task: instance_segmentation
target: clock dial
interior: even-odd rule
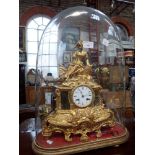
[[[81,86],[76,87],[73,91],[73,95],[72,98],[74,103],[79,107],[85,107],[91,104],[93,100],[93,90],[92,90],[88,87],[83,85]]]

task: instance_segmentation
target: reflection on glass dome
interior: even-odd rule
[[[67,66],[72,60],[72,55],[76,49],[75,45],[79,40],[83,40],[84,48],[88,53],[90,62],[93,66],[111,64],[113,66],[116,60],[117,62],[118,52],[122,51],[120,44],[119,37],[116,32],[117,30],[114,25],[111,21],[106,15],[99,11],[92,8],[82,6],[77,7],[73,7],[63,11],[53,18],[46,28],[42,36],[40,43],[38,55],[37,67],[42,73],[44,77],[49,73],[53,74],[54,78],[59,78],[59,66],[64,65],[62,66]],[[122,60],[118,62],[121,63]]]

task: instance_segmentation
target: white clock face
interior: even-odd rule
[[[73,102],[79,107],[85,107],[91,104],[93,99],[93,92],[89,87],[85,86],[81,85],[83,86],[79,86],[74,89],[72,99],[73,97]]]

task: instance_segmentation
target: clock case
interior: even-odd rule
[[[101,40],[102,33],[105,37],[99,46],[103,45],[104,51],[106,55],[104,55],[105,60],[108,56],[109,48],[106,47],[111,45],[104,41],[105,38],[114,40],[113,47],[121,49],[121,47],[116,30],[113,24],[107,16],[95,9],[80,6],[67,9],[56,16],[52,20],[48,25],[43,34],[40,44],[37,61],[37,70],[41,70],[43,76],[46,75],[46,70],[42,70],[45,66],[42,60],[44,55],[48,55],[44,49],[47,34],[50,36],[48,44],[52,45],[52,35],[57,34],[56,50],[57,52],[57,70],[53,69],[55,77],[57,76],[56,85],[52,86],[51,90],[54,90],[54,97],[50,104],[55,108],[49,111],[48,107],[44,113],[40,113],[40,91],[39,86],[36,85],[36,133],[36,137],[32,144],[32,148],[36,154],[69,154],[104,147],[115,145],[118,145],[125,142],[128,138],[129,134],[127,130],[123,124],[122,113],[121,109],[117,110],[116,106],[109,106],[114,101],[112,97],[109,103],[107,99],[107,90],[99,82],[96,74],[102,69],[103,77],[103,83],[107,85],[110,74],[106,63],[104,66],[100,61],[97,66],[95,61],[93,64],[93,58],[91,59],[85,53],[93,54],[91,51],[92,47],[85,49],[82,40],[92,41],[88,38],[83,35],[80,35],[80,40],[76,42],[75,47],[71,52],[71,59],[72,61],[66,64],[62,59],[62,54],[67,52],[60,46],[62,43],[61,37],[63,34],[62,27],[73,26],[71,27],[77,26],[80,22],[80,31],[83,31],[82,22],[85,26],[85,21],[89,22],[88,18],[93,21],[95,25],[98,25],[100,31],[97,33],[101,34],[96,36],[96,40]],[[93,101],[89,106],[82,108],[75,105],[72,99],[73,91],[80,85],[88,86],[89,88],[93,90]],[[115,53],[115,57],[119,60],[117,64],[120,70],[120,83],[124,86],[124,58],[117,53]],[[122,109],[124,106],[124,97],[122,97],[121,104]],[[75,58],[73,55],[74,51],[78,53]],[[57,33],[50,33],[57,28]],[[112,31],[108,31],[108,27],[113,29]],[[114,88],[112,92],[117,91]],[[47,108],[49,105],[44,104]],[[104,31],[100,28],[104,27]],[[49,54],[49,58],[51,58],[51,54]],[[49,66],[49,70],[53,67]],[[96,44],[95,40],[93,44]]]

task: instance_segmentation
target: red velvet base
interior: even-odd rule
[[[36,138],[35,141],[38,146],[45,149],[55,149],[69,147],[75,146],[87,142],[81,142],[80,139],[80,135],[72,135],[72,141],[70,142],[65,141],[64,136],[63,134],[58,134],[60,133],[54,134],[53,134],[51,138],[47,140],[45,137],[43,137],[41,133],[39,133]],[[118,123],[117,123],[111,128],[102,128],[102,136],[98,138],[97,139],[96,134],[95,132],[89,133],[87,134],[89,138],[89,142],[94,142],[98,140],[114,139],[121,136],[126,133],[126,128],[122,125]]]

